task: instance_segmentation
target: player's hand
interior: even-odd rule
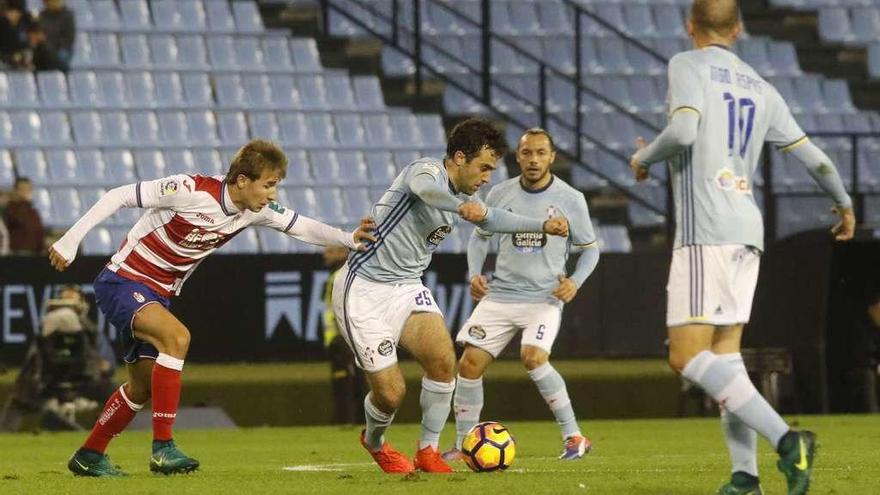
[[[472,223],[479,223],[483,221],[487,214],[487,208],[479,202],[473,201],[468,201],[460,204],[458,208],[458,212],[462,219]]]
[[[647,145],[645,141],[642,137],[638,137],[636,140],[637,151],[630,157],[630,166],[633,173],[634,177],[637,182],[643,182],[649,178],[648,166],[636,159],[638,152],[646,147]]]
[[[846,241],[851,240],[854,236],[855,226],[856,222],[853,210],[852,208],[835,208],[832,210],[840,217],[840,221],[832,228],[832,232],[835,236],[835,239],[839,241]]]
[[[54,247],[49,247],[49,259],[51,264],[56,270],[60,271],[64,271],[70,264],[65,258],[54,249]]]
[[[569,227],[567,219],[561,216],[556,216],[545,221],[543,225],[543,231],[548,234],[564,237],[568,237]]]
[[[480,300],[487,295],[489,289],[488,284],[487,278],[483,275],[478,275],[471,278],[470,283],[470,290],[472,298],[476,301]]]
[[[356,244],[358,251],[365,251],[367,248],[366,243],[376,242],[376,238],[372,233],[376,227],[373,217],[365,217],[361,219],[359,227],[353,233],[353,238]]]
[[[552,293],[553,296],[559,299],[564,303],[570,302],[575,296],[577,294],[578,288],[575,282],[571,279],[562,274],[558,275],[559,283],[557,287]]]

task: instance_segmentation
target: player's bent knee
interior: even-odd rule
[[[151,396],[150,388],[149,384],[137,384],[130,381],[123,384],[123,389],[126,396],[131,401],[137,404],[143,404],[150,400]]]
[[[185,357],[189,347],[191,339],[191,335],[188,329],[184,326],[180,325],[162,339],[165,347],[166,347],[165,352],[170,354],[175,357],[180,358]]]
[[[388,412],[394,411],[398,409],[402,403],[405,393],[405,385],[401,384],[383,387],[373,391],[373,403],[381,410]]]
[[[521,352],[521,360],[524,366],[528,370],[533,370],[545,364],[549,361],[549,355],[545,352],[541,350],[530,348],[524,348]]]
[[[693,357],[692,353],[684,352],[670,352],[668,362],[670,368],[678,374],[681,374],[688,363]]]

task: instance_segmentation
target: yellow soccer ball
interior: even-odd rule
[[[507,428],[499,423],[492,421],[480,423],[474,426],[463,439],[461,449],[465,456],[464,459],[467,465],[475,472],[488,472],[508,469],[515,458],[516,448],[515,439]]]

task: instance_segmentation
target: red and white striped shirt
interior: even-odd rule
[[[143,283],[164,297],[179,294],[183,284],[203,259],[250,225],[270,227],[304,241],[320,245],[340,245],[356,249],[352,235],[303,216],[273,202],[258,212],[238,209],[231,200],[223,177],[176,175],[161,179],[123,186],[109,192],[53,246],[67,261],[72,262],[79,244],[88,231],[121,207],[137,207],[149,209],[134,226],[108,265],[109,269],[126,278]]]

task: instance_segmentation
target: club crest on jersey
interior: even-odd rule
[[[718,187],[726,191],[733,191],[741,193],[747,193],[751,191],[749,181],[747,177],[736,176],[734,172],[728,168],[724,168],[719,170],[715,177],[715,182]]]
[[[428,236],[426,240],[430,244],[437,246],[441,243],[452,230],[452,227],[448,225],[443,225],[433,230]]]
[[[377,352],[381,355],[386,357],[392,354],[394,350],[394,343],[389,339],[385,339],[379,344],[377,348]]]
[[[179,183],[175,180],[167,180],[160,185],[160,196],[169,196],[173,195],[177,193],[179,189]]]
[[[473,338],[478,340],[482,340],[486,337],[486,333],[484,329],[479,325],[472,325],[468,330],[468,335]]]
[[[133,292],[132,295],[133,299],[137,301],[139,303],[144,303],[146,299],[145,298],[140,292]]]

